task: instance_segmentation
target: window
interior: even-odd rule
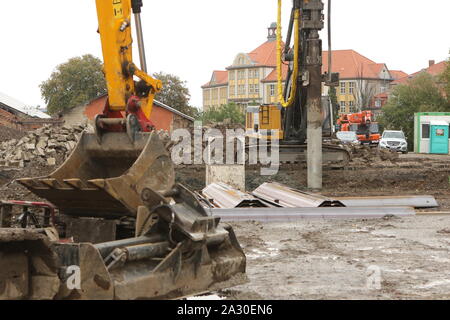
[[[241,95],[245,94],[245,85],[239,85],[238,88],[238,94]]]
[[[270,123],[270,111],[268,106],[261,108],[261,124],[265,125],[269,125]]]
[[[235,71],[230,71],[229,74],[229,80],[235,80]]]
[[[352,113],[356,112],[355,106],[354,105],[354,101],[349,101],[350,112]]]
[[[341,94],[345,94],[346,92],[346,86],[345,82],[341,82],[340,85],[340,92]]]
[[[381,108],[382,104],[381,100],[377,99],[375,102],[375,107],[380,108]]]
[[[275,96],[275,86],[276,85],[272,84],[270,86],[270,95],[271,97]]]
[[[430,137],[430,125],[428,124],[422,124],[422,139],[429,139]]]
[[[444,136],[445,134],[445,129],[436,129],[436,136]]]
[[[227,94],[227,88],[225,87],[223,88],[221,88],[220,91],[220,95],[221,99],[222,99],[226,98]]]
[[[229,93],[230,97],[233,97],[235,94],[235,86],[230,86],[229,88],[230,92]]]
[[[340,101],[340,113],[345,113],[346,111],[346,102],[344,101]]]
[[[354,93],[355,83],[353,82],[349,82],[349,94],[353,94]]]
[[[255,85],[251,84],[249,86],[249,94],[254,94],[254,86]]]
[[[209,99],[210,97],[209,90],[204,90],[203,95],[204,100],[205,102],[211,100]]]
[[[387,139],[405,139],[405,136],[403,132],[401,131],[385,131],[382,138]]]
[[[260,85],[256,84],[254,86],[254,92],[255,94],[259,94],[259,86]]]
[[[259,78],[259,71],[260,70],[256,69],[254,71],[254,78]]]
[[[238,78],[239,80],[244,79],[244,70],[239,70],[238,73]]]

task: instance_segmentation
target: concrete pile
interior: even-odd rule
[[[43,127],[28,133],[23,137],[19,139],[14,139],[0,143],[0,166],[5,167],[10,167],[23,168],[29,165],[35,165],[54,166],[65,160],[70,153],[74,149],[81,134],[86,128],[86,126],[62,127],[56,127],[47,125]]]

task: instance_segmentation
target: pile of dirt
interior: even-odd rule
[[[368,164],[377,163],[385,161],[390,161],[395,163],[399,158],[399,153],[389,151],[389,150],[382,149],[371,147],[364,145],[353,145],[348,147],[350,152],[352,156],[352,163],[361,163]]]
[[[0,145],[0,166],[7,167],[12,167],[23,168],[26,166],[40,167],[45,166],[55,166],[62,163],[70,152],[74,149],[81,134],[86,128],[86,126],[63,127],[58,127],[47,125],[34,131],[29,132],[21,138],[2,142]]]
[[[15,129],[3,126],[0,125],[0,143],[6,141],[8,141],[14,139],[19,139],[23,137],[26,133]]]

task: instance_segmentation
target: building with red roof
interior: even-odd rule
[[[226,68],[226,71],[214,71],[210,81],[202,87],[203,91],[203,103],[204,111],[212,107],[216,108],[228,103],[233,102],[244,107],[250,104],[264,104],[277,103],[277,80],[278,76],[276,68],[277,58],[276,23],[272,23],[268,30],[267,41],[249,53],[241,53],[237,54],[232,64]],[[373,99],[377,95],[387,91],[390,83],[407,75],[406,73],[396,70],[392,71],[383,63],[378,63],[353,50],[334,50],[332,54],[332,72],[340,73],[340,86],[336,90],[341,113],[347,113],[362,109],[368,108]],[[323,72],[328,72],[328,51],[323,51]],[[288,67],[283,63],[282,72],[282,79],[286,79]],[[323,86],[323,95],[328,95],[328,87]]]
[[[395,81],[393,81],[391,85],[407,84],[409,80],[424,72],[425,72],[433,76],[438,76],[443,73],[446,67],[446,63],[448,62],[444,61],[437,63],[436,64],[434,60],[430,60],[428,68],[423,69],[410,75],[407,74],[402,77],[397,78]]]

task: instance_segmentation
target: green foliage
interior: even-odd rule
[[[445,71],[441,74],[440,79],[441,83],[443,84],[444,90],[447,100],[447,101],[450,105],[450,59],[449,59],[446,64],[447,64]]]
[[[162,72],[153,74],[154,78],[161,80],[163,84],[163,89],[156,95],[155,99],[187,115],[195,117],[197,114],[197,109],[189,105],[189,101],[191,96],[189,90],[186,85],[186,81],[182,81],[178,76]]]
[[[106,93],[106,84],[103,73],[101,60],[89,54],[81,57],[75,57],[70,59],[65,63],[58,65],[48,80],[42,82],[40,86],[41,94],[47,105],[47,109],[50,114],[55,114],[84,104]]]
[[[221,122],[227,122],[230,124],[236,124],[245,125],[245,115],[239,106],[233,103],[229,103],[218,108],[211,108],[205,112],[200,115],[199,120],[206,124],[213,124]]]
[[[436,79],[427,73],[422,73],[404,85],[399,85],[394,88],[387,103],[383,108],[383,115],[378,119],[385,130],[403,130],[408,138],[409,146],[412,148],[414,136],[414,114],[418,112],[450,112],[450,103],[442,93],[442,88],[438,83]]]
[[[337,97],[336,88],[337,87],[329,87],[329,95],[333,109],[335,121],[339,118],[339,105]]]

